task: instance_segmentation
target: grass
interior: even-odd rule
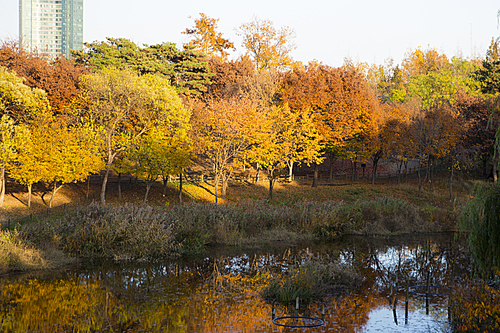
[[[16,271],[15,272],[27,271],[51,268],[55,268],[75,261],[72,259],[53,247],[36,247],[32,245],[21,236],[17,230],[0,230],[0,274]]]

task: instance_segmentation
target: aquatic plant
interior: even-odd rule
[[[298,297],[301,303],[306,303],[322,299],[329,294],[344,290],[354,285],[358,278],[358,274],[354,268],[348,264],[337,261],[325,263],[317,259],[310,259],[305,262],[290,268],[290,270],[283,272],[272,277],[267,285],[263,288],[261,293],[264,298],[271,302],[276,301],[283,304],[287,304],[295,302]]]

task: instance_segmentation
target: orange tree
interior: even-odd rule
[[[70,106],[71,102],[79,93],[79,77],[87,72],[86,68],[78,64],[72,59],[59,58],[49,62],[36,54],[27,52],[20,47],[18,42],[10,41],[5,41],[0,46],[0,66],[4,66],[11,72],[15,72],[19,77],[23,77],[27,86],[44,90],[52,108],[57,111],[63,111],[66,107]]]
[[[188,44],[194,47],[194,49],[203,53],[210,57],[222,61],[226,61],[229,54],[226,50],[231,49],[235,49],[233,43],[222,37],[222,33],[217,31],[217,23],[219,19],[210,18],[205,13],[200,13],[200,18],[195,19],[195,24],[192,28],[188,28],[182,33],[187,35],[193,39]]]
[[[377,105],[374,95],[364,79],[356,70],[345,68],[334,68],[316,63],[311,63],[304,68],[297,67],[284,74],[280,91],[280,98],[283,103],[287,103],[292,110],[311,110],[316,130],[321,133],[325,146],[342,146],[347,140],[363,133],[369,133],[374,111]],[[315,180],[312,186],[317,186],[317,173],[318,169],[316,163],[315,174]]]
[[[227,181],[231,176],[235,167],[241,163],[243,158],[243,153],[248,150],[251,144],[251,137],[254,133],[254,126],[258,125],[261,121],[257,112],[257,106],[255,102],[244,98],[234,98],[232,99],[226,99],[212,100],[204,105],[199,104],[193,115],[193,135],[195,144],[199,154],[207,158],[211,165],[215,176],[215,201],[218,202],[219,192],[219,185],[222,180],[222,195],[225,196],[227,185]]]

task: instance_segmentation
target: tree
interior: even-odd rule
[[[15,154],[18,144],[18,139],[23,137],[24,135],[19,133],[22,129],[22,125],[14,125],[13,119],[6,115],[3,115],[0,120],[0,207],[3,207],[5,195],[6,187],[6,179],[5,175],[6,171],[15,158]]]
[[[239,98],[224,100],[225,99],[209,101],[205,106],[200,107],[194,114],[193,121],[194,140],[200,154],[206,157],[211,163],[215,177],[215,202],[218,203],[219,191],[219,185],[222,180],[222,191],[224,197],[227,185],[227,181],[231,176],[235,167],[241,163],[243,152],[249,149],[252,140],[252,136],[256,134],[255,127],[260,125],[261,121],[258,115],[256,103],[250,100]]]
[[[0,67],[0,114],[4,115],[8,115],[13,118],[16,122],[26,122],[37,118],[44,114],[48,114],[50,107],[44,91],[36,88],[33,89],[24,84],[24,79],[19,77],[14,73],[7,71],[4,67]]]
[[[71,50],[72,56],[77,63],[100,70],[109,68],[133,70],[142,75],[149,74],[158,74],[163,76],[183,94],[199,96],[205,91],[212,75],[209,70],[205,57],[202,53],[195,51],[192,46],[185,45],[182,50],[177,49],[175,43],[165,43],[153,45],[145,45],[141,48],[129,40],[122,38],[109,38],[102,42],[84,43],[87,49],[82,51]]]
[[[362,133],[368,133],[377,103],[372,90],[368,86],[360,73],[355,70],[347,68],[334,68],[316,63],[311,63],[305,68],[296,68],[284,74],[282,81],[282,86],[279,93],[279,97],[282,103],[287,103],[292,110],[311,110],[315,128],[321,135],[324,140],[323,144],[327,147],[334,147],[338,148],[344,144],[351,138]],[[316,164],[315,171],[315,180],[312,186],[317,186],[317,178],[318,169]]]
[[[167,133],[163,132],[159,127],[151,130],[139,139],[128,151],[127,158],[129,165],[127,170],[135,174],[140,178],[146,180],[146,192],[144,202],[147,202],[148,195],[151,187],[156,180],[161,177],[165,183],[170,175],[175,175],[182,174],[184,170],[191,162],[191,145],[186,137],[172,137]]]
[[[491,277],[500,264],[500,185],[497,183],[492,186],[488,184],[479,184],[475,187],[472,196],[473,200],[469,201],[463,210],[459,220],[460,231],[469,232],[468,241],[475,263],[484,277]]]
[[[179,97],[166,78],[153,75],[147,75],[139,76],[129,70],[119,70],[111,68],[96,73],[83,76],[81,81],[82,91],[80,97],[81,108],[78,115],[94,127],[100,134],[104,152],[104,158],[106,165],[106,170],[101,189],[101,204],[105,205],[105,192],[110,169],[117,154],[126,150],[154,125],[161,125],[165,131],[172,133],[187,133],[190,114],[183,106]]]
[[[195,24],[192,28],[188,28],[182,33],[187,35],[193,39],[188,44],[194,47],[195,51],[199,51],[214,59],[224,62],[226,61],[229,54],[226,50],[232,49],[235,50],[233,43],[222,37],[222,33],[217,31],[218,26],[217,25],[218,19],[211,18],[203,13],[200,13],[200,18],[195,19]]]
[[[16,146],[15,158],[10,162],[10,177],[14,179],[22,185],[27,186],[28,192],[28,207],[32,206],[31,205],[32,185],[44,179],[48,173],[49,166],[47,164],[47,154],[51,147],[49,143],[33,134],[28,127],[24,127],[23,130],[22,137],[18,136],[18,142]]]
[[[209,59],[209,66],[214,75],[210,80],[212,81],[204,95],[205,100],[216,99],[231,98],[236,97],[239,95],[237,87],[241,85],[241,82],[245,82],[246,78],[254,74],[254,68],[251,60],[247,57],[243,57],[237,60],[223,61],[215,58]]]
[[[47,60],[34,53],[30,53],[20,48],[18,42],[5,42],[0,45],[0,66],[6,67],[10,72],[14,72],[19,76],[25,78],[24,84],[32,88],[37,88],[45,91],[51,106],[55,111],[60,111],[69,106],[73,99],[78,95],[79,91],[78,80],[81,75],[86,73],[87,69],[82,66],[76,64],[74,60],[70,59],[60,58],[47,62]]]
[[[5,172],[13,158],[16,147],[16,129],[20,124],[34,119],[38,117],[42,117],[49,112],[49,105],[44,92],[39,89],[32,89],[24,84],[24,80],[18,77],[13,73],[8,72],[4,67],[0,67],[0,113],[1,117],[0,138],[0,208],[3,204],[5,195]]]
[[[28,187],[28,207],[31,203],[31,193],[32,185],[42,180],[51,185],[52,191],[48,207],[52,207],[54,197],[59,189],[66,184],[84,180],[89,174],[99,172],[103,165],[96,136],[89,128],[73,126],[69,126],[54,118],[45,118],[25,126],[25,131],[18,135],[18,143],[16,147],[15,158],[10,169],[10,176],[15,179],[21,184]]]
[[[457,114],[451,107],[446,107],[435,108],[425,112],[425,111],[413,121],[412,126],[408,133],[411,142],[416,148],[419,164],[418,168],[419,186],[419,198],[421,194],[421,189],[424,182],[421,177],[420,170],[421,164],[425,163],[427,170],[425,180],[428,180],[432,190],[433,182],[433,171],[435,160],[446,156],[457,143],[460,136],[460,130],[458,127]]]
[[[297,47],[292,40],[296,37],[294,30],[286,26],[276,30],[272,21],[255,18],[253,21],[241,25],[236,33],[243,38],[242,46],[246,49],[246,53],[251,57],[257,69],[272,69],[283,70],[292,64],[291,52]]]
[[[500,60],[500,38],[492,38],[492,40],[489,47],[486,52],[486,59],[484,59],[488,62],[492,62]]]
[[[266,111],[260,118],[261,126],[255,136],[254,142],[248,158],[266,170],[269,183],[269,198],[272,203],[273,199],[273,188],[276,180],[279,176],[281,171],[287,168],[292,167],[294,163],[302,162],[307,164],[314,163],[320,163],[324,159],[319,155],[322,149],[321,140],[321,135],[314,129],[311,112],[292,112],[286,104],[284,107],[269,107]]]

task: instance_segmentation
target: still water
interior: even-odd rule
[[[378,238],[348,237],[334,242],[324,243],[284,244],[266,249],[216,248],[200,257],[153,263],[110,262],[84,263],[58,272],[5,276],[0,279],[1,292],[0,331],[9,332],[333,332],[448,332],[448,288],[453,274],[455,281],[467,270],[468,260],[464,245],[451,234],[418,237]],[[264,300],[258,293],[271,277],[309,260],[332,261],[355,268],[358,273],[354,290],[341,290],[320,301],[307,304],[274,305]],[[321,319],[325,324],[315,328],[290,328],[273,324],[273,313],[276,322],[286,325],[307,325],[319,322],[314,320],[278,319],[284,316],[304,316]],[[409,285],[407,316],[405,309],[406,289]]]

